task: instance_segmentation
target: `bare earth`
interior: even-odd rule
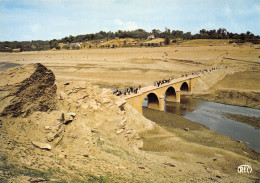
[[[34,63],[41,63],[53,72],[56,78],[57,96],[52,94],[52,99],[51,103],[56,110],[44,112],[32,112],[41,109],[41,101],[35,106],[27,105],[22,107],[21,117],[10,116],[12,107],[5,111],[9,117],[1,117],[0,136],[0,180],[6,180],[16,182],[21,180],[28,181],[30,177],[45,177],[57,180],[75,181],[92,179],[90,175],[108,177],[109,181],[126,182],[254,182],[260,177],[259,154],[251,150],[245,145],[211,131],[202,126],[180,117],[174,116],[175,126],[169,123],[156,124],[139,115],[131,106],[125,105],[125,112],[118,108],[124,100],[114,97],[108,90],[99,88],[95,86],[122,89],[128,86],[145,86],[152,85],[154,81],[172,77],[177,78],[181,75],[221,66],[223,69],[202,75],[194,90],[194,95],[210,100],[237,105],[260,108],[260,58],[260,50],[250,46],[235,47],[231,46],[170,47],[154,48],[127,48],[109,49],[71,50],[13,53],[0,53],[0,71],[17,64],[23,65]],[[35,67],[31,65],[23,71],[19,71],[20,75],[11,75],[17,71],[11,70],[1,76],[0,86],[9,89],[24,78],[29,77]],[[237,174],[237,167],[243,164],[248,164],[254,169],[252,174]],[[61,116],[70,112],[78,113],[73,121],[68,124],[61,123]],[[9,96],[1,90],[1,110],[10,104]],[[49,143],[53,149],[48,151],[37,148],[33,142]],[[37,173],[32,173],[28,170],[37,170]],[[187,126],[191,131],[184,131]],[[43,93],[43,100],[47,102]],[[69,81],[69,85],[63,85]],[[38,172],[49,172],[44,174]]]
[[[126,87],[139,85],[144,86],[152,85],[154,81],[172,77],[176,78],[183,74],[189,74],[214,67],[223,66],[227,66],[227,69],[213,74],[205,74],[201,77],[202,81],[194,93],[205,94],[204,98],[210,100],[216,101],[224,103],[250,107],[260,109],[260,84],[260,57],[260,51],[259,46],[250,47],[246,46],[233,47],[233,45],[225,46],[196,46],[199,43],[195,40],[184,44],[188,47],[171,47],[149,48],[129,48],[107,49],[98,49],[72,50],[52,51],[30,52],[6,54],[7,53],[0,53],[0,62],[5,64],[0,64],[0,71],[15,64],[41,63],[53,71],[58,81],[89,81],[102,87],[122,89]],[[208,96],[209,92],[212,95]]]

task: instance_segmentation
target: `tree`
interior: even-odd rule
[[[154,33],[155,38],[161,37],[160,36],[161,31],[157,29],[153,29],[152,32],[153,35]]]
[[[149,34],[149,33],[142,29],[138,29],[130,32],[128,32],[129,36],[133,38],[146,39]]]
[[[70,35],[68,38],[68,42],[70,43],[74,42],[74,36]]]
[[[225,28],[219,28],[217,31],[217,35],[218,39],[228,38],[227,37],[227,32]]]
[[[204,39],[209,37],[208,36],[206,29],[205,31],[205,29],[201,29],[203,30],[200,30],[200,38]]]
[[[185,32],[187,33],[183,34],[183,39],[186,40],[190,40],[192,37],[191,32]]]
[[[65,45],[61,48],[69,50],[70,48],[71,47],[67,44]]]
[[[56,49],[60,49],[60,47],[57,40],[55,39],[54,39],[49,42],[50,48],[51,49],[55,48]]]
[[[218,35],[217,37],[217,33],[215,29],[211,30],[208,32],[208,34],[210,39],[217,39]]]
[[[246,34],[242,33],[241,33],[239,37],[243,42],[246,41]]]
[[[169,45],[170,41],[169,37],[165,37],[164,41],[165,45]]]
[[[171,38],[183,38],[183,31],[177,30],[173,30],[170,35]],[[167,36],[167,35],[166,34],[166,36]]]

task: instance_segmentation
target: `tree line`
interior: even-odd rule
[[[79,43],[91,41],[105,40],[109,40],[117,38],[132,38],[142,40],[146,40],[149,35],[154,35],[154,38],[164,38],[166,45],[170,44],[171,39],[173,43],[178,38],[182,40],[203,39],[226,39],[235,40],[235,42],[240,43],[250,42],[254,44],[260,44],[260,36],[254,34],[249,31],[240,34],[236,33],[229,32],[224,28],[219,28],[218,30],[212,29],[214,30],[209,30],[203,29],[198,32],[200,33],[192,34],[189,32],[184,32],[180,30],[173,30],[167,29],[163,32],[157,29],[154,29],[150,32],[148,32],[143,29],[139,29],[131,31],[126,31],[118,30],[117,32],[113,32],[109,31],[110,32],[101,31],[97,33],[73,36],[72,35],[65,37],[61,39],[55,39],[48,41],[37,40],[31,41],[19,41],[21,42],[16,41],[10,42],[8,41],[0,42],[0,52],[25,51],[36,51],[47,50],[55,48],[56,49],[60,49],[59,43],[69,44],[72,43]]]

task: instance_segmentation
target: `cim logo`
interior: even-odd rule
[[[238,173],[246,173],[250,174],[252,172],[252,168],[248,165],[240,165],[238,168]]]

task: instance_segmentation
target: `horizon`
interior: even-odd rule
[[[97,32],[83,34],[73,35],[67,35],[63,37],[59,38],[55,38],[47,40],[37,39],[39,40],[33,39],[35,40],[26,40],[16,41],[18,40],[6,41],[7,40],[1,41],[0,39],[0,42],[24,42],[41,41],[50,41],[56,39],[56,40],[60,40],[66,37],[70,37],[71,36],[75,37],[80,35],[95,34],[100,32],[104,30],[101,30]],[[136,31],[134,30],[118,30],[114,32],[112,33],[115,33],[119,31]],[[152,31],[146,31],[145,29],[139,28],[137,29],[141,29],[149,33],[149,34],[153,34]],[[238,32],[232,32],[234,34],[238,34],[245,33],[246,35],[246,32],[236,33]],[[199,32],[195,32],[197,33],[193,33],[192,35],[199,34]],[[111,31],[103,31],[107,33],[109,32],[113,32]],[[164,30],[160,30],[158,29],[159,31],[164,32],[165,32]],[[221,28],[216,28],[218,29],[213,29],[217,31],[217,30]],[[208,39],[214,39],[212,38],[205,38]],[[181,31],[183,30],[175,30],[177,31]],[[171,33],[173,30],[170,29]],[[211,31],[206,29],[205,29],[207,31]],[[226,30],[230,33],[231,33],[230,31]],[[184,32],[184,30],[183,33],[187,33],[188,32]],[[260,35],[254,35],[256,36],[260,36]],[[202,39],[206,39],[204,38],[199,38]],[[252,33],[251,30],[250,32]],[[121,38],[124,39],[126,38]],[[213,30],[212,28],[211,30]],[[136,39],[138,39],[137,37]]]
[[[260,35],[260,19],[260,0],[254,0],[249,1],[243,0],[231,0],[227,1],[221,0],[197,0],[199,1],[187,0],[182,1],[176,0],[167,0],[163,1],[157,0],[133,0],[129,1],[123,0],[97,0],[93,1],[87,0],[76,0],[72,1],[68,0],[58,0],[54,1],[48,0],[23,0],[19,1],[11,0],[0,0],[0,22],[2,26],[0,30],[0,41],[26,41],[39,40],[46,41],[54,39],[60,39],[71,35],[75,36],[96,33],[101,31],[110,32],[115,32],[119,30],[130,30],[143,29],[149,33],[154,29],[158,29],[162,31],[167,27],[171,30],[180,30],[184,32],[190,32],[193,34],[199,33],[199,30],[204,29],[209,30],[223,28],[227,29],[227,31],[240,34],[249,31],[256,35]]]

